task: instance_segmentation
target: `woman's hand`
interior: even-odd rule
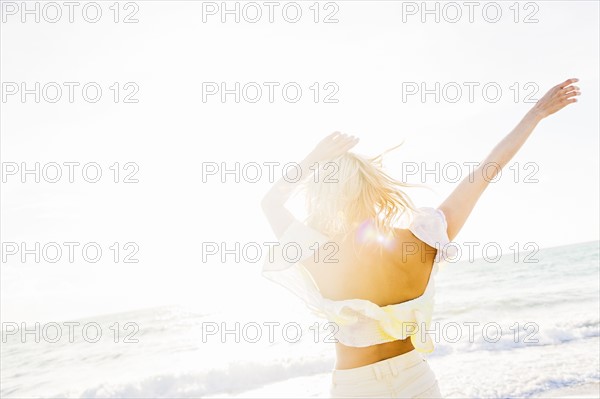
[[[334,132],[323,139],[318,144],[305,159],[306,164],[312,164],[316,162],[320,162],[332,160],[342,155],[351,149],[359,142],[358,138],[337,132]]]
[[[577,101],[576,96],[580,95],[579,87],[571,85],[579,80],[575,78],[573,78],[561,83],[552,88],[539,100],[533,108],[532,111],[540,120],[560,110],[568,105]]]
[[[358,138],[335,132],[322,140],[300,164],[301,170],[301,180],[295,180],[294,177],[288,178],[284,176],[280,178],[266,194],[261,203],[264,212],[273,230],[278,238],[282,236],[287,228],[295,219],[292,213],[285,208],[285,204],[296,188],[298,183],[305,179],[309,178],[311,170],[310,169],[314,163],[333,160],[342,155],[358,143]]]

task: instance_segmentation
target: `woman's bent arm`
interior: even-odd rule
[[[337,132],[334,132],[323,139],[299,164],[301,175],[299,181],[292,182],[284,177],[280,178],[271,188],[264,197],[261,202],[262,209],[270,224],[272,229],[279,239],[288,227],[295,219],[293,215],[285,208],[285,204],[295,190],[299,183],[306,180],[311,174],[311,167],[314,167],[316,163],[333,160],[348,151],[358,143],[358,138]]]
[[[580,94],[578,87],[570,85],[578,79],[570,79],[554,87],[541,99],[537,103],[508,135],[498,143],[481,164],[467,176],[438,208],[444,212],[448,225],[447,233],[451,241],[455,238],[463,226],[481,195],[490,182],[498,173],[513,157],[523,145],[534,129],[541,120],[563,108],[567,105],[577,101],[574,97]]]

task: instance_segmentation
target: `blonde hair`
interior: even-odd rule
[[[349,233],[353,227],[369,221],[375,223],[377,229],[384,235],[394,235],[394,227],[408,209],[414,212],[415,208],[409,197],[403,192],[403,188],[412,186],[392,178],[382,170],[382,161],[383,155],[400,146],[396,146],[373,158],[368,158],[354,153],[348,152],[334,160],[322,162],[305,184],[306,204],[308,215],[306,221],[308,225],[331,237],[336,235]]]

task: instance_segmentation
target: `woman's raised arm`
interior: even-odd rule
[[[501,141],[494,148],[481,164],[459,183],[457,187],[438,208],[445,214],[448,225],[447,232],[449,237],[452,241],[460,231],[481,195],[490,182],[498,173],[513,157],[522,146],[539,122],[546,117],[560,110],[569,104],[577,101],[575,97],[580,94],[579,88],[572,85],[579,79],[568,79],[549,90],[524,117],[514,129]]]

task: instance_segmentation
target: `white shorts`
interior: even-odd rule
[[[442,398],[435,375],[427,362],[419,352],[413,350],[404,354],[368,365],[356,368],[341,370],[334,369],[331,377],[330,398],[351,397],[426,398]]]

